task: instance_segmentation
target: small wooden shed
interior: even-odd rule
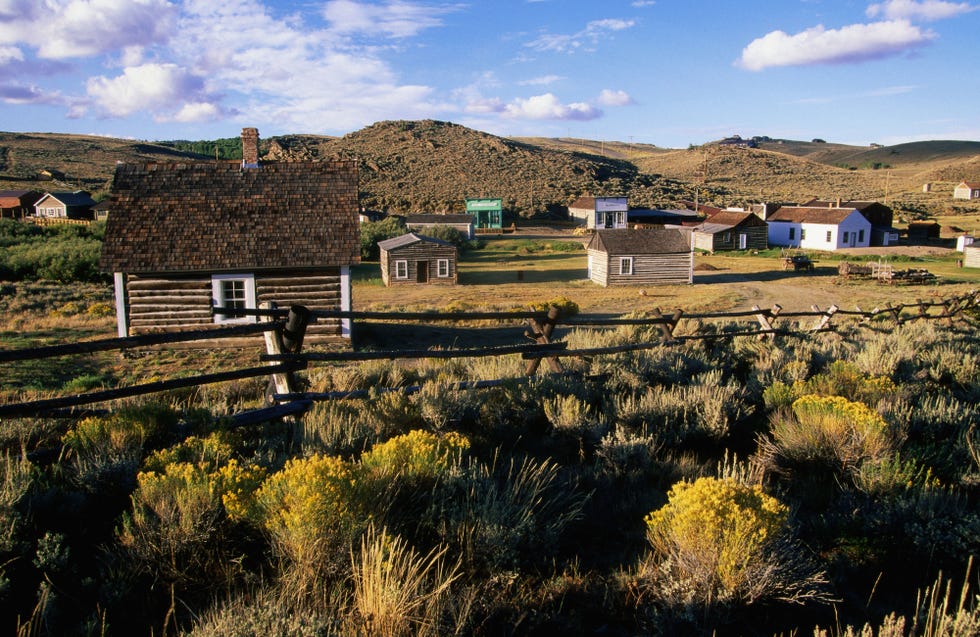
[[[257,317],[213,314],[213,306],[251,309],[268,300],[282,307],[301,304],[313,310],[351,311],[350,266],[359,262],[357,166],[354,161],[258,163],[256,129],[244,129],[244,161],[234,162],[119,164],[116,169],[100,265],[102,270],[114,274],[118,333],[122,337],[145,333],[205,329],[216,324],[255,322]],[[309,325],[305,342],[350,344],[350,319],[328,319]],[[209,344],[251,345],[262,336]]]
[[[612,230],[597,230],[587,246],[589,279],[603,287],[611,285],[693,284],[693,253],[691,229],[679,227],[655,228]]]
[[[934,221],[914,221],[909,223],[907,230],[907,238],[909,243],[916,244],[926,243],[932,240],[938,240],[941,236],[941,225]]]
[[[711,252],[729,250],[764,250],[768,248],[768,224],[757,216],[749,212],[721,211],[712,216],[705,222],[694,228],[694,247]]]
[[[980,246],[969,245],[964,247],[964,256],[963,263],[964,267],[976,268],[980,268]]]
[[[428,229],[437,226],[445,226],[454,228],[468,239],[474,239],[474,216],[467,214],[413,214],[405,216],[405,224],[409,230],[418,230],[424,232]]]
[[[454,244],[445,241],[412,233],[408,233],[403,235],[379,242],[381,271],[383,280],[386,286],[410,284],[434,284],[453,285],[457,283],[458,250]]]

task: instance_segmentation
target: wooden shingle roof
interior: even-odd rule
[[[799,207],[798,207],[783,206],[767,218],[767,222],[785,222],[808,223],[835,225],[844,221],[847,217],[856,212],[854,208]]]
[[[597,230],[586,248],[615,255],[659,254],[690,253],[692,249],[690,228],[666,228],[628,229]]]
[[[396,237],[378,242],[379,249],[388,251],[402,247],[419,243],[426,243],[450,247],[454,245],[447,241],[442,240],[413,233],[407,233]]]
[[[112,211],[107,224],[100,265],[103,271],[131,273],[210,272],[292,268],[315,268],[348,265],[359,262],[358,189],[356,164],[351,161],[271,163],[247,170],[232,162],[124,164],[117,166],[112,191]]]
[[[729,230],[740,226],[747,227],[763,226],[767,223],[752,213],[747,212],[727,211],[720,211],[712,216],[704,223],[695,228],[702,232],[712,233]]]

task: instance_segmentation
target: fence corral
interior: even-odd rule
[[[966,311],[980,309],[980,292],[972,291],[961,296],[896,305],[887,304],[884,308],[845,310],[833,305],[825,310],[813,305],[809,311],[784,312],[780,305],[741,311],[686,314],[679,308],[669,315],[656,308],[640,317],[603,318],[586,316],[562,316],[554,306],[547,311],[440,313],[313,311],[301,306],[286,308],[265,307],[255,310],[215,308],[215,314],[258,316],[261,322],[189,332],[143,335],[16,350],[0,350],[0,364],[64,356],[150,348],[173,344],[265,333],[266,351],[258,356],[262,365],[90,392],[0,405],[0,418],[35,417],[73,417],[84,413],[78,408],[132,397],[221,382],[268,376],[267,407],[237,413],[231,419],[231,426],[247,425],[289,416],[300,416],[317,401],[368,397],[369,391],[315,393],[298,391],[294,375],[313,363],[376,360],[408,360],[474,358],[520,354],[526,362],[524,379],[533,378],[544,359],[549,373],[564,373],[560,360],[569,357],[586,358],[652,349],[697,340],[747,338],[772,339],[778,336],[803,338],[835,329],[834,321],[849,320],[870,324],[887,319],[897,325],[913,320],[944,320],[949,326]],[[354,321],[393,321],[418,323],[492,321],[526,323],[525,336],[531,343],[488,347],[437,349],[396,349],[372,351],[301,351],[307,324],[319,320],[350,319]],[[586,349],[569,349],[567,342],[551,340],[557,328],[613,328],[619,326],[657,327],[660,336],[657,340]],[[684,320],[703,322],[749,322],[745,329],[706,333],[674,334],[679,323]],[[515,381],[514,378],[454,383],[454,389],[480,389]],[[373,394],[395,391],[412,394],[422,388],[411,386],[394,388],[375,388]],[[776,326],[794,320],[792,330]]]

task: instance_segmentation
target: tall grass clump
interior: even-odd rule
[[[770,468],[802,481],[844,485],[852,484],[854,475],[865,461],[880,461],[891,456],[896,449],[896,443],[888,426],[882,417],[862,403],[854,402],[838,396],[805,395],[793,402],[791,412],[783,411],[775,413],[772,418],[771,437],[760,440],[760,450],[763,460]]]
[[[371,526],[361,539],[359,552],[352,551],[353,609],[349,621],[351,634],[374,635],[380,637],[437,636],[457,633],[465,617],[453,617],[449,610],[453,584],[459,577],[459,564],[450,564],[446,556],[446,548],[434,549],[426,555],[421,555],[400,537],[377,531]]]
[[[848,625],[844,630],[829,631],[816,626],[813,637],[869,637],[873,635],[880,637],[971,637],[980,634],[980,595],[970,590],[971,573],[974,557],[968,559],[964,581],[957,596],[951,582],[940,572],[933,583],[917,593],[915,607],[910,617],[891,612],[876,627],[866,623],[860,630]]]
[[[641,594],[647,594],[670,612],[702,625],[715,621],[732,607],[751,604],[765,599],[796,603],[827,599],[824,576],[814,569],[801,546],[791,538],[789,526],[789,508],[776,498],[765,493],[760,485],[744,485],[734,478],[703,477],[691,482],[681,482],[670,488],[667,505],[645,517],[647,536],[652,552],[643,565],[640,575]]]

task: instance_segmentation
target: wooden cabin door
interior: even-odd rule
[[[429,261],[417,261],[417,283],[427,283],[429,278]]]

